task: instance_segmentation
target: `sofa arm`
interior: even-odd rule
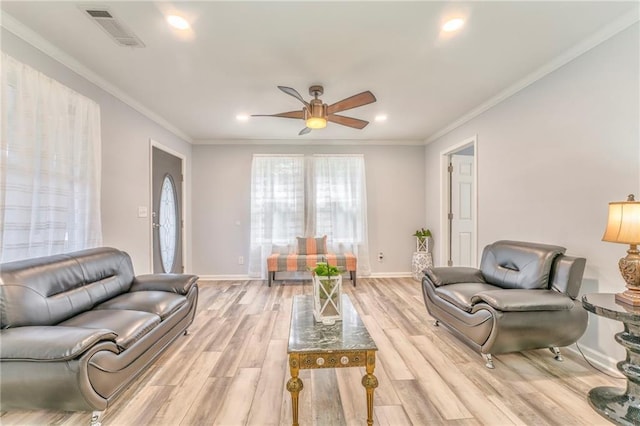
[[[130,289],[131,292],[140,291],[163,291],[176,293],[182,295],[186,295],[197,282],[199,277],[195,275],[181,274],[147,274],[135,277],[132,285]]]
[[[433,268],[427,268],[424,272],[427,278],[432,282],[434,286],[438,287],[443,285],[461,283],[486,283],[479,269],[467,267],[437,267]]]
[[[574,301],[569,297],[561,293],[551,290],[545,290],[506,289],[502,290],[491,290],[480,292],[470,298],[472,305],[484,302],[497,310],[505,312],[544,311],[556,311],[571,310],[574,306]]]
[[[114,343],[114,350],[118,351],[115,343],[116,333],[107,329],[93,329],[78,327],[54,326],[27,326],[1,330],[0,337],[2,344],[0,348],[0,360],[5,361],[39,361],[46,362],[70,360],[76,358],[99,342],[110,341]]]

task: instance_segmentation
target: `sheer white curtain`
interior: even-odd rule
[[[358,275],[371,275],[371,270],[368,249],[367,207],[366,192],[366,182],[364,156],[360,155],[346,155],[340,156],[317,155],[312,158],[313,166],[312,171],[313,181],[312,185],[314,194],[308,198],[308,211],[312,213],[307,228],[308,232],[312,230],[315,235],[327,235],[328,244],[337,252],[348,251],[354,252],[358,259]]]
[[[297,236],[303,235],[304,227],[304,156],[278,156],[254,155],[252,163],[251,194],[251,224],[249,276],[259,278],[266,279],[266,258],[272,251],[274,245],[287,246],[295,242]]]
[[[67,252],[100,245],[102,241],[100,211],[101,138],[100,133],[100,108],[96,103],[9,56],[2,53],[1,88],[1,122],[2,134],[0,158],[0,262]]]

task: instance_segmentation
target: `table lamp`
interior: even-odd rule
[[[620,259],[619,263],[619,267],[627,288],[624,292],[616,294],[615,299],[620,302],[635,306],[640,306],[640,254],[637,247],[640,242],[640,202],[634,200],[634,194],[630,194],[626,201],[609,203],[608,221],[606,229],[602,239],[604,241],[629,244],[630,248],[627,251],[627,256]]]

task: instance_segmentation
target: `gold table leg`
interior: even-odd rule
[[[303,388],[303,384],[302,380],[298,377],[299,369],[299,354],[289,354],[289,362],[291,377],[287,383],[286,388],[291,393],[292,403],[292,426],[299,426],[298,417],[298,403],[299,393]]]
[[[373,405],[374,391],[377,386],[378,388],[378,381],[375,375],[373,374],[375,366],[375,351],[367,351],[366,358],[366,375],[362,379],[362,385],[366,388],[367,406],[367,425],[373,425]]]

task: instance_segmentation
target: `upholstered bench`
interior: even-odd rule
[[[356,284],[356,267],[357,263],[356,256],[352,253],[335,254],[333,253],[310,255],[290,254],[283,254],[275,253],[268,256],[267,261],[268,267],[269,287],[275,278],[275,272],[282,272],[308,271],[316,266],[317,262],[326,262],[331,265],[341,268],[350,273],[350,277],[355,288]]]
[[[267,257],[268,283],[269,287],[275,278],[275,272],[293,272],[300,271],[307,272],[314,268],[318,262],[326,262],[330,265],[339,267],[350,274],[350,278],[355,288],[356,280],[357,258],[353,253],[345,253],[337,254],[328,252],[326,246],[326,236],[321,238],[297,238],[297,253],[273,253]]]

